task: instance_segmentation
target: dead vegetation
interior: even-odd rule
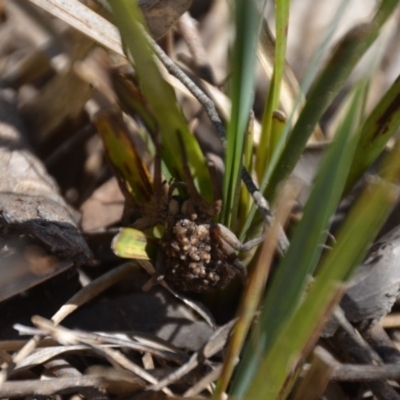
[[[2,0],[1,5],[0,41],[0,299],[1,303],[0,354],[2,363],[0,398],[77,395],[92,399],[133,398],[158,399],[184,397],[210,398],[222,368],[224,351],[233,326],[241,280],[233,281],[233,296],[220,299],[219,294],[182,296],[181,289],[202,293],[215,286],[224,286],[236,275],[243,277],[243,266],[232,250],[250,250],[211,220],[218,210],[218,201],[207,209],[189,182],[185,189],[189,199],[174,199],[174,185],[170,191],[162,183],[154,193],[167,199],[163,205],[167,211],[156,216],[156,222],[167,221],[163,249],[166,259],[166,281],[161,281],[159,271],[148,260],[122,261],[111,252],[111,242],[123,220],[140,222],[150,214],[132,207],[118,173],[109,166],[102,141],[96,130],[100,109],[116,105],[116,98],[139,97],[135,89],[132,70],[124,58],[120,43],[106,25],[96,31],[97,38],[88,36],[26,0]],[[361,392],[365,398],[397,399],[400,377],[398,347],[399,316],[394,312],[381,322],[390,332],[390,338],[380,326],[365,332],[372,347],[360,340],[352,327],[317,346],[301,372],[301,378],[293,393],[293,399],[356,399]],[[190,11],[196,22],[187,14],[157,43],[194,79],[203,79],[201,86],[214,98],[220,115],[226,117],[230,106],[221,89],[227,76],[226,55],[230,35],[226,28],[228,10],[224,1],[193,1]],[[180,81],[165,74],[177,91],[185,115],[214,168],[216,187],[222,183],[222,144],[212,132],[218,122]],[[321,132],[317,130],[293,175],[303,183],[298,206],[299,214],[316,173],[323,148]],[[301,78],[313,46],[302,48],[295,40],[289,44],[288,57],[295,74]],[[388,54],[385,71],[378,74],[374,101],[382,94],[399,64]],[[259,116],[269,79],[260,69],[254,110]],[[124,120],[137,149],[141,149],[140,127],[125,108]],[[386,46],[396,55],[398,43],[393,22],[388,29]],[[189,263],[190,271],[201,279],[201,285],[176,273]],[[324,371],[319,382],[310,382],[308,377],[316,367]],[[387,350],[387,359],[372,350],[383,346]],[[328,113],[324,122],[328,138],[331,122]],[[277,244],[283,254],[287,244],[285,237]],[[296,29],[304,28],[300,9]],[[396,209],[389,223],[397,225]],[[156,277],[150,285],[146,271]],[[151,170],[153,161],[149,156],[145,161]],[[314,36],[305,30],[305,39]],[[299,8],[301,1],[295,1],[293,6]],[[147,18],[159,18],[156,12]],[[346,19],[344,25],[355,23]]]

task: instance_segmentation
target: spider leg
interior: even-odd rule
[[[140,218],[133,223],[132,226],[133,228],[144,231],[145,230],[155,227],[158,223],[158,219],[154,217],[148,216],[150,217],[144,217]]]
[[[243,244],[237,237],[235,234],[222,224],[215,224],[212,229],[218,229],[218,236],[225,242],[233,249],[237,251],[244,252],[248,251],[259,244],[264,241],[266,235],[266,231],[265,227],[262,234],[258,237],[252,239]]]
[[[247,278],[247,268],[244,263],[242,263],[235,253],[235,250],[238,250],[238,242],[241,246],[241,244],[238,238],[228,229],[222,225],[216,224],[211,227],[213,231],[212,237],[218,242],[219,249],[227,256],[227,261],[232,264],[232,266],[245,282]],[[229,233],[230,239],[226,240],[226,235],[224,238],[225,233]],[[220,227],[221,226],[227,231],[221,232]]]
[[[263,235],[266,231],[272,224],[274,218],[270,210],[269,204],[257,187],[254,182],[249,172],[244,168],[242,168],[242,180],[246,186],[248,191],[251,195],[256,206],[259,211],[263,216],[264,222]],[[280,254],[283,255],[287,252],[290,244],[288,239],[282,227],[280,227],[278,236],[277,247]]]
[[[247,267],[241,262],[239,258],[236,258],[233,263],[233,266],[240,275],[244,282],[247,280]]]

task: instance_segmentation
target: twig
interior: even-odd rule
[[[385,380],[400,380],[400,364],[389,364],[378,366],[373,365],[357,364],[339,364],[335,366],[331,376],[331,380],[344,381],[356,381],[363,382]]]
[[[321,346],[317,346],[314,350],[314,354],[326,364],[332,371],[330,376],[331,380],[340,381],[345,381],[364,382],[380,380],[400,380],[400,364],[371,365],[359,364],[342,364],[335,360],[330,353]]]
[[[200,87],[196,85],[182,69],[172,61],[168,55],[164,51],[147,32],[143,27],[141,27],[143,35],[152,49],[169,73],[180,81],[200,103],[206,111],[224,147],[226,146],[226,134],[224,126],[215,106],[214,102],[210,99]]]
[[[367,351],[355,341],[353,337],[349,336],[348,333],[342,330],[338,330],[331,340],[333,340],[334,347],[344,355],[347,353],[347,357],[350,359],[360,363],[371,364],[376,364],[376,360],[380,360],[380,366],[383,366],[383,362],[377,354],[372,359],[371,356],[372,349]],[[387,381],[370,381],[366,383],[377,398],[381,400],[399,400],[400,396],[392,386]]]
[[[22,397],[36,395],[49,396],[55,393],[63,392],[64,394],[76,392],[83,389],[91,389],[96,388],[103,391],[110,385],[105,378],[94,376],[81,376],[81,377],[50,379],[52,380],[32,380],[9,382],[5,382],[0,385],[0,398],[9,398]]]
[[[354,344],[358,348],[363,350],[361,354],[365,353],[367,358],[379,364],[383,364],[382,360],[376,352],[370,346],[364,339],[364,338],[357,333],[353,325],[348,321],[346,317],[343,309],[338,305],[333,312],[332,317],[339,325],[342,330],[346,332],[346,333]]]
[[[366,341],[375,349],[376,349],[380,356],[386,364],[391,364],[391,363],[400,365],[400,353],[398,349],[386,332],[378,323],[369,327],[361,332],[361,334]]]

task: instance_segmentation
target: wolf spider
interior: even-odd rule
[[[164,232],[160,241],[160,248],[156,260],[156,267],[157,275],[154,280],[159,281],[163,279],[174,287],[182,291],[199,292],[204,292],[223,287],[238,273],[244,282],[247,276],[247,268],[238,258],[236,251],[243,252],[248,251],[264,240],[264,234],[243,244],[229,229],[220,223],[216,223],[213,219],[221,210],[221,200],[217,198],[211,205],[197,191],[187,164],[185,150],[181,148],[184,161],[184,172],[186,182],[175,182],[170,185],[166,194],[165,186],[161,181],[160,162],[156,157],[154,178],[156,207],[151,209],[143,210],[143,214],[148,216],[138,220],[133,227],[143,230],[159,224],[164,225]],[[176,189],[186,190],[187,198],[174,195]],[[213,187],[217,187],[213,181]]]

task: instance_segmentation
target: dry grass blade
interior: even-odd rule
[[[35,335],[32,339],[27,342],[18,352],[13,355],[11,361],[5,363],[0,367],[2,368],[0,376],[0,385],[3,385],[17,364],[25,358],[34,351],[40,341],[41,336]]]
[[[115,26],[76,0],[71,0],[67,2],[61,2],[57,0],[29,0],[34,4],[67,23],[79,31],[91,38],[105,47],[115,52],[120,55],[124,56],[119,33]]]
[[[190,397],[198,394],[210,387],[214,381],[215,382],[218,379],[222,371],[222,369],[223,365],[221,364],[215,367],[214,367],[212,371],[197,382],[197,383],[184,393],[184,397]]]
[[[280,231],[288,218],[293,201],[297,192],[296,188],[290,190],[282,190],[280,203],[276,212],[275,218],[262,246],[256,265],[249,278],[238,313],[238,321],[227,351],[220,381],[215,394],[216,398],[221,397],[225,391],[229,383],[233,370],[249,329],[252,322],[262,294],[266,284],[275,249],[280,235]]]
[[[54,358],[63,355],[74,352],[80,352],[90,350],[90,347],[86,345],[65,345],[61,346],[49,346],[51,347],[37,349],[36,351],[25,358],[18,363],[12,372],[19,372],[28,369],[32,368],[38,365],[41,365]],[[104,346],[112,346],[110,345],[101,345]]]
[[[164,345],[164,347],[160,349],[160,340],[154,338],[152,342],[147,338],[147,344],[141,343],[128,337],[127,335],[115,335],[104,333],[92,333],[81,331],[74,331],[61,326],[56,325],[50,321],[38,316],[33,317],[34,324],[38,326],[41,330],[41,335],[45,335],[49,334],[58,342],[67,346],[81,342],[87,344],[91,344],[95,343],[97,345],[104,344],[132,349],[141,352],[146,352],[157,356],[161,358],[179,363],[187,362],[187,358],[183,353],[178,354],[177,350],[171,346]],[[135,337],[139,337],[138,333]],[[156,343],[155,347],[152,343]]]
[[[172,358],[170,358],[178,363],[183,363],[187,361],[188,357],[185,352],[181,350],[173,345],[156,336],[150,334],[146,334],[135,332],[130,332],[129,334],[123,333],[113,333],[95,332],[100,338],[104,338],[104,341],[118,345],[122,347],[125,346],[129,347],[131,343],[138,343],[152,350],[147,352],[151,353],[154,351],[161,351],[160,356],[167,358],[172,354]]]
[[[1,341],[0,344],[0,351],[10,352],[13,351],[17,351],[21,349],[26,343],[26,340],[9,340],[5,341]]]
[[[157,384],[151,387],[152,390],[160,390],[178,380],[198,366],[202,362],[211,357],[224,348],[230,332],[236,320],[233,320],[228,323],[224,325],[215,332],[207,343],[203,347],[200,351],[194,353],[190,358],[188,362],[163,379]]]
[[[45,371],[44,376],[54,376],[58,378],[64,378],[81,377],[82,375],[80,371],[74,367],[64,359],[54,359],[49,361],[44,364]]]
[[[133,271],[137,269],[138,265],[134,262],[127,262],[105,274],[101,276],[83,288],[63,305],[57,313],[52,318],[55,324],[59,323],[70,314],[76,310],[80,306],[91,300],[116,283],[131,275]]]
[[[400,314],[398,313],[393,313],[391,314],[386,316],[381,322],[381,326],[384,328],[399,328],[400,326]]]
[[[57,324],[83,304],[89,301],[108,288],[117,282],[130,275],[137,266],[132,262],[128,262],[104,275],[85,287],[70,299],[53,317],[53,321]],[[26,343],[23,348],[13,355],[12,362],[7,365],[3,365],[0,377],[0,382],[4,382],[15,366],[31,353],[37,346],[41,339],[41,335],[36,335]]]
[[[113,395],[126,396],[145,389],[145,382],[128,371],[106,366],[98,365],[93,365],[86,369],[85,375],[95,376],[100,378],[104,378],[109,383],[108,390],[107,394]]]
[[[117,365],[133,373],[144,380],[154,385],[159,384],[158,380],[136,364],[131,361],[119,351],[106,347],[100,346],[98,342],[99,336],[91,334],[81,334],[81,332],[76,332],[54,324],[50,321],[40,317],[36,316],[32,318],[32,322],[52,336],[54,339],[63,344],[83,343],[95,350],[98,354],[102,355],[110,362],[115,365]],[[161,389],[168,395],[172,395],[172,392],[166,388]]]
[[[332,365],[331,359],[333,359],[327,351],[322,348],[318,347],[314,350],[314,357],[311,363],[310,369],[306,373],[304,377],[299,384],[295,391],[293,400],[300,400],[306,398],[309,400],[317,400],[321,398],[328,384],[333,372],[334,368]],[[329,360],[326,358],[330,357]]]

